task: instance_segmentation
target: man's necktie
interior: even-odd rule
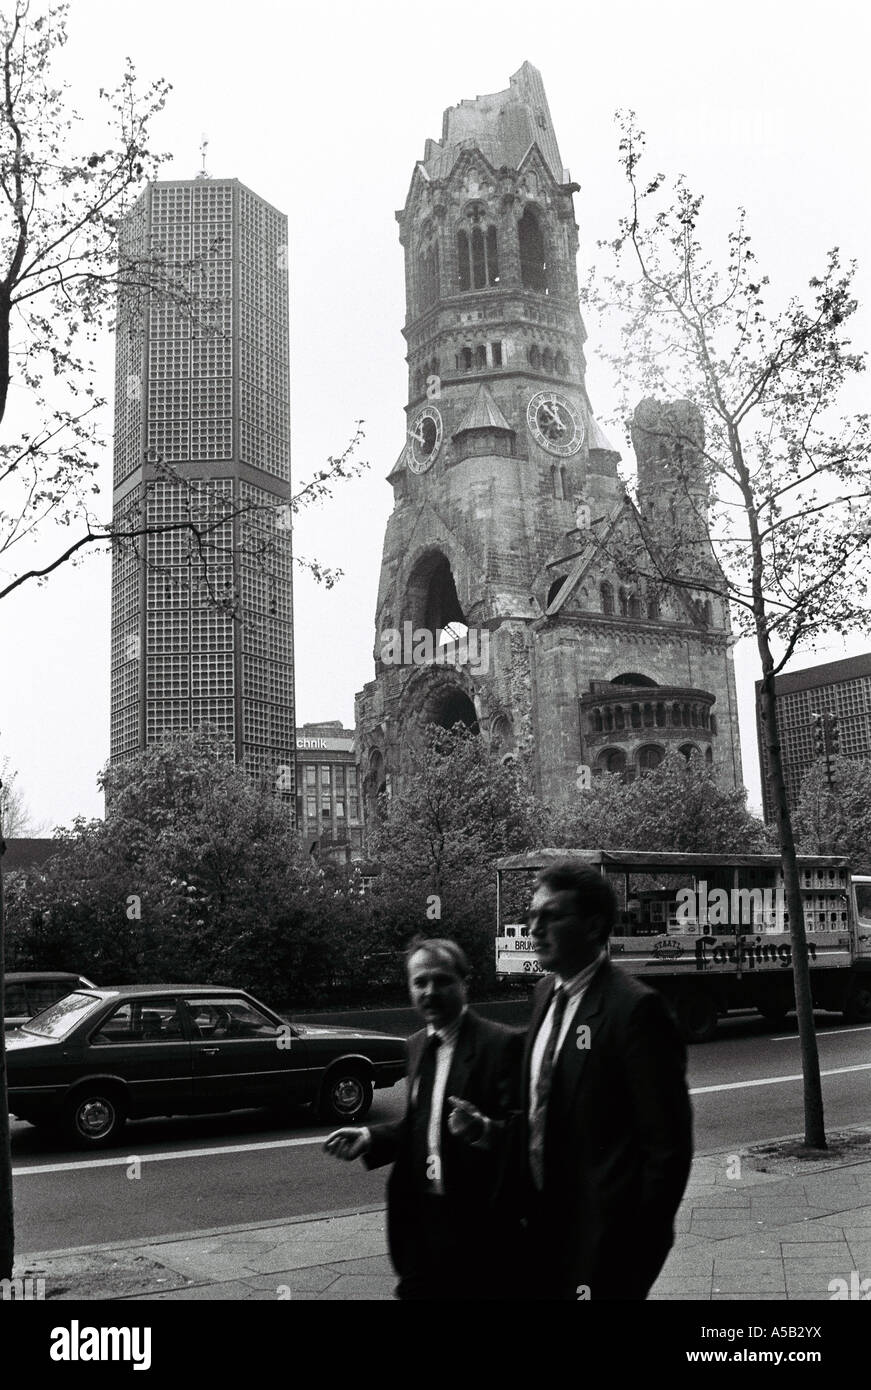
[[[551,1028],[543,1056],[537,1084],[535,1107],[531,1117],[529,1140],[529,1161],[534,1184],[539,1191],[543,1188],[544,1168],[544,1146],[548,1104],[552,1087],[556,1050],[567,1001],[566,991],[562,988],[557,988],[553,1002]]]
[[[431,1186],[434,1176],[430,1171],[429,1139],[428,1134],[436,1067],[436,1059],[441,1040],[438,1034],[434,1033],[428,1039],[417,1075],[417,1087],[412,1116],[412,1164],[415,1185],[425,1189]]]

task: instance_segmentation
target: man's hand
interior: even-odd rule
[[[469,1102],[454,1096],[448,1096],[448,1102],[451,1108],[447,1123],[450,1132],[471,1145],[483,1139],[489,1127],[486,1117]]]
[[[370,1137],[367,1129],[346,1127],[335,1131],[329,1135],[324,1144],[324,1150],[335,1157],[348,1161],[352,1160],[364,1154],[370,1146]]]

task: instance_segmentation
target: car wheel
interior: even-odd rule
[[[371,1107],[374,1091],[373,1083],[354,1067],[340,1065],[327,1075],[323,1084],[319,1108],[321,1117],[325,1122],[345,1124],[353,1123],[364,1118]]]
[[[119,1135],[126,1121],[126,1113],[120,1096],[113,1089],[93,1087],[80,1092],[68,1103],[66,1131],[76,1144],[85,1147],[101,1147],[112,1143]]]

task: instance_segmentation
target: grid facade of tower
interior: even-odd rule
[[[838,716],[839,755],[871,762],[871,652],[862,655],[785,674],[775,679],[775,696],[788,806],[793,810],[798,805],[802,782],[813,766],[817,756],[814,745],[814,713],[830,713]],[[773,820],[774,812],[766,777],[768,762],[761,719],[760,694],[761,682],[756,681],[756,711],[764,813],[766,821]]]
[[[287,218],[237,181],[201,179],[149,185],[125,220],[121,237],[122,258],[147,261],[150,290],[130,288],[120,303],[116,350],[116,390],[113,512],[118,529],[147,528],[146,536],[116,543],[113,559],[111,759],[118,762],[163,736],[208,724],[231,739],[236,758],[256,774],[273,775],[293,807],[295,749],[290,494]]]

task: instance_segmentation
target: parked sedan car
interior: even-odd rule
[[[243,991],[215,986],[153,985],[76,990],[6,1038],[10,1113],[34,1124],[59,1125],[73,1141],[88,1148],[107,1145],[116,1139],[127,1118],[205,1113],[263,1106],[313,1105],[325,1122],[353,1123],[369,1111],[375,1087],[391,1087],[405,1072],[408,1046],[403,1038],[372,1031],[289,1023]]]
[[[27,972],[8,972],[5,977],[4,1000],[5,1029],[18,1027],[65,995],[79,988],[94,988],[93,982],[87,978],[70,972],[56,971],[31,971]]]

